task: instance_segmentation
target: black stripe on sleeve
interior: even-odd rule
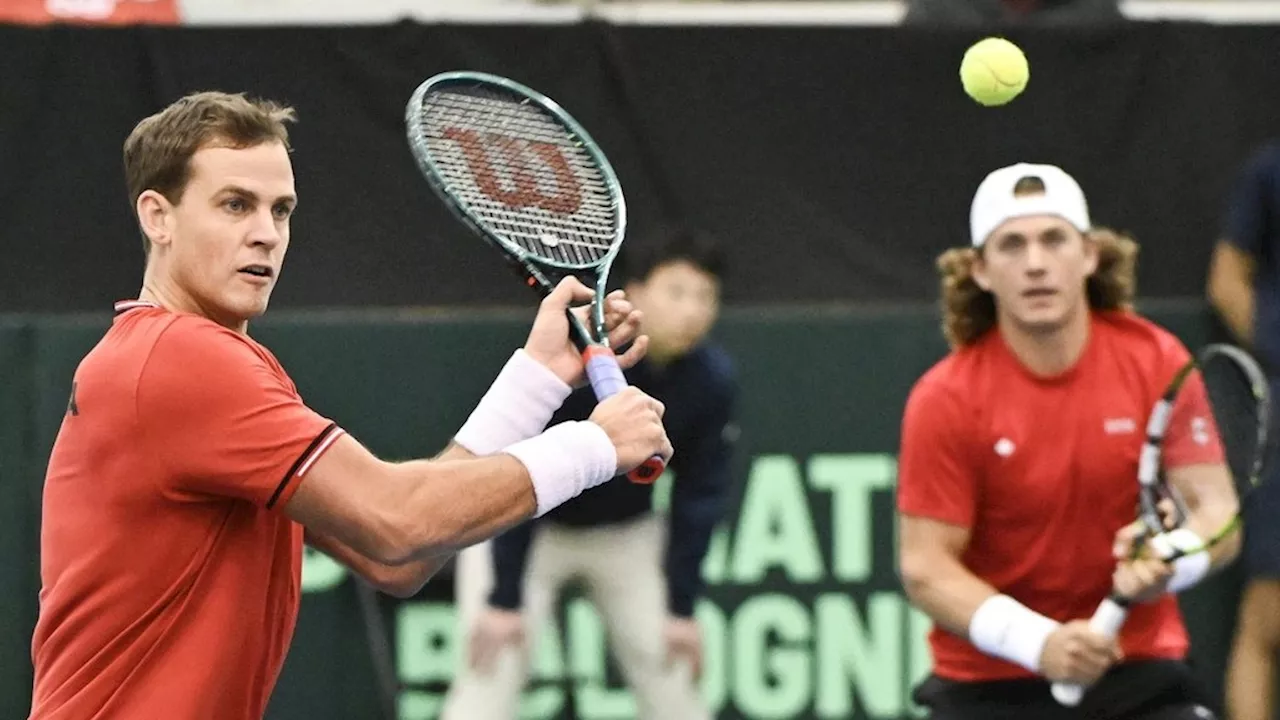
[[[302,465],[318,447],[329,434],[337,427],[337,423],[332,423],[317,435],[302,454],[298,457],[280,482],[266,505],[266,509],[272,509],[282,493]]]

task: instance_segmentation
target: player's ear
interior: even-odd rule
[[[153,190],[146,190],[139,197],[136,204],[136,210],[140,226],[143,232],[151,241],[153,245],[167,245],[172,241],[173,220],[173,205],[161,194]]]
[[[1083,251],[1085,262],[1085,276],[1088,277],[1093,275],[1098,268],[1100,251],[1098,241],[1088,233],[1081,234],[1083,245]]]
[[[991,291],[989,278],[982,249],[978,248],[970,251],[972,255],[970,266],[970,273],[974,281],[980,289],[987,292]]]

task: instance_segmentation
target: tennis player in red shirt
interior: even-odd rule
[[[149,255],[139,298],[117,303],[114,323],[75,371],[70,401],[49,461],[43,499],[40,613],[32,644],[35,678],[31,719],[88,720],[151,718],[254,720],[262,718],[296,624],[304,538],[391,594],[412,595],[458,548],[479,542],[636,466],[654,453],[672,454],[661,423],[662,405],[632,388],[599,405],[589,420],[541,430],[582,375],[578,353],[569,342],[565,308],[591,296],[581,283],[563,283],[543,302],[524,348],[515,352],[449,447],[434,459],[392,463],[376,458],[334,422],[307,407],[274,355],[247,335],[247,322],[265,311],[285,258],[296,199],[286,128],[292,109],[235,95],[200,92],[140,122],[124,144],[125,174]],[[637,334],[640,317],[621,294],[610,300],[609,322],[616,342],[636,341],[619,362],[628,367],[643,354],[647,339]]]
[[[915,383],[903,418],[898,496],[901,574],[910,600],[932,618],[932,673],[914,694],[936,720],[978,720],[1075,718],[1173,720],[1213,717],[1201,706],[1183,661],[1189,642],[1174,595],[1236,556],[1238,538],[1170,565],[1148,556],[1129,562],[1137,500],[1137,462],[1150,409],[1189,352],[1173,335],[1131,311],[1136,246],[1131,239],[1091,226],[1085,195],[1071,176],[1054,166],[1019,164],[994,171],[979,185],[970,210],[972,247],[949,251],[940,257],[945,331],[953,351]],[[1189,529],[1205,536],[1228,521],[1238,505],[1201,387],[1176,406],[1165,449],[1166,478],[1185,498],[1190,514]],[[1087,620],[1113,587],[1137,603],[1116,643],[1090,631]],[[1076,708],[1063,708],[1049,694],[1051,682],[1096,683]],[[1178,425],[1206,424],[1208,432],[1175,432]]]

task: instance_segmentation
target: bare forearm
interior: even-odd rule
[[[1235,634],[1226,680],[1226,697],[1228,716],[1234,720],[1272,720],[1274,711],[1277,662],[1277,655],[1280,645],[1280,583],[1274,580],[1254,579],[1246,583],[1238,610]]]
[[[1226,698],[1228,717],[1232,720],[1272,720],[1274,716],[1274,686],[1276,675],[1276,659],[1274,654],[1260,644],[1247,639],[1243,641],[1238,640],[1233,652],[1227,677]]]
[[[1222,288],[1213,299],[1213,303],[1227,327],[1240,343],[1250,346],[1253,342],[1254,330],[1254,292],[1249,285],[1242,283]]]
[[[1224,528],[1231,521],[1231,514],[1220,509],[1212,512],[1205,512],[1194,514],[1188,519],[1187,526],[1201,538],[1207,541]],[[1224,537],[1209,550],[1210,568],[1216,570],[1226,566],[1236,559],[1241,549],[1241,537],[1238,529]]]
[[[613,477],[618,470],[618,454],[608,433],[600,425],[570,421],[485,458],[421,460],[399,463],[380,461],[347,435],[338,439],[311,469],[284,507],[290,519],[321,535],[337,539],[361,555],[383,565],[397,566],[450,553],[495,535],[539,512],[544,512]],[[637,392],[623,398],[632,404],[642,402]],[[459,449],[443,452],[442,458],[458,457]]]
[[[424,550],[407,562],[393,565],[381,562],[356,550],[334,537],[316,529],[307,529],[306,542],[313,547],[340,562],[365,579],[370,585],[387,594],[399,597],[409,597],[420,591],[424,584],[451,560],[456,553],[453,549],[437,550]],[[451,442],[432,462],[467,460],[477,457],[459,445]]]
[[[456,551],[490,538],[532,516],[536,509],[536,497],[528,472],[516,458],[507,454],[480,459],[417,461],[401,465],[401,471],[412,478],[411,490],[405,501],[404,522],[420,524],[410,559],[415,560]]]
[[[913,604],[941,626],[960,637],[967,637],[971,618],[980,605],[996,593],[995,589],[972,573],[956,560],[949,558],[934,558],[921,571],[907,574],[905,585],[906,591]]]
[[[396,566],[445,555],[493,535],[535,513],[535,491],[529,472],[519,460],[508,454],[466,460],[421,460],[399,463],[369,463],[335,445],[321,474],[302,483],[287,507],[291,518],[319,536],[332,538],[378,564]],[[361,495],[353,499],[353,490]]]
[[[967,640],[983,653],[1009,661],[1038,673],[1047,639],[1060,627],[1057,622],[1020,603],[1017,599],[999,592],[968,569],[961,560],[969,544],[970,530],[962,525],[903,513],[899,518],[900,567],[906,591],[913,604],[931,618],[937,626]]]
[[[1210,540],[1229,526],[1239,509],[1239,500],[1235,493],[1234,484],[1224,466],[1217,464],[1210,464],[1175,468],[1169,472],[1169,480],[1185,500],[1187,513],[1186,527],[1204,541]],[[1240,550],[1240,532],[1234,532],[1222,538],[1209,552],[1210,568],[1215,569],[1230,563],[1236,558]]]
[[[1246,345],[1251,345],[1253,341],[1255,298],[1253,279],[1256,271],[1254,258],[1228,241],[1219,241],[1212,256],[1208,275],[1207,294],[1209,301],[1237,340]]]
[[[346,566],[379,591],[396,597],[405,598],[415,595],[431,577],[443,567],[452,558],[453,553],[434,555],[402,565],[394,566],[379,563],[359,553],[337,540],[309,530],[306,535],[306,543]]]

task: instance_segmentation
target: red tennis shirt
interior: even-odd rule
[[[43,492],[40,615],[31,646],[35,671],[32,720],[85,720],[115,718],[261,719],[290,643],[299,607],[303,528],[280,512],[313,463],[343,431],[304,405],[294,385],[273,355],[255,341],[198,316],[171,312],[142,301],[119,302],[113,325],[77,368],[68,407],[51,454]]]
[[[1110,552],[1116,532],[1136,518],[1138,460],[1149,412],[1177,370],[1191,355],[1172,334],[1130,312],[1092,312],[1088,344],[1074,367],[1052,379],[1033,376],[1018,362],[996,330],[948,356],[928,371],[911,390],[903,420],[897,501],[902,514],[934,519],[971,530],[962,561],[978,577],[1036,611],[1059,621],[1089,618],[1110,589],[1115,563]],[[1165,438],[1164,468],[1223,460],[1202,387],[1194,375],[1180,394]],[[1189,641],[1173,594],[1133,608],[1119,639],[1126,658],[1182,658]],[[1032,676],[1025,668],[982,653],[966,639],[935,626],[929,636],[936,674],[953,680],[978,681]]]

